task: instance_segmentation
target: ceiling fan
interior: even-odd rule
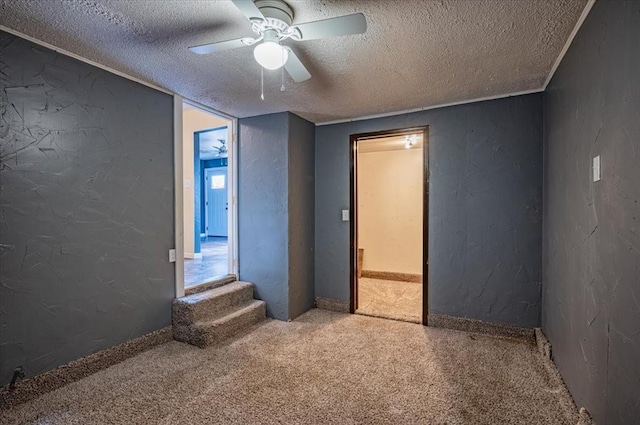
[[[222,157],[226,157],[228,153],[228,149],[226,145],[226,139],[216,139],[220,146],[212,145],[210,149],[201,145],[200,148],[200,155],[206,155],[211,156],[218,158]]]
[[[252,31],[258,36],[254,38],[242,38],[197,46],[189,47],[192,52],[199,54],[207,54],[240,47],[256,45],[254,52],[255,59],[265,69],[274,70],[283,67],[295,82],[303,82],[312,76],[290,47],[280,44],[284,40],[302,41],[364,33],[367,28],[366,20],[363,14],[359,13],[294,25],[293,21],[294,15],[292,10],[283,0],[231,0],[234,4],[250,21]]]
[[[225,155],[229,152],[228,151],[226,144],[226,140],[224,139],[217,139],[217,140],[220,144],[220,146],[214,146],[214,150],[215,148],[217,151],[216,156],[220,156]]]

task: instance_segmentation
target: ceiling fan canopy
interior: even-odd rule
[[[289,46],[283,46],[281,42],[288,39],[295,41],[302,41],[365,33],[367,28],[366,19],[363,14],[359,13],[300,24],[293,24],[294,14],[291,8],[283,0],[231,0],[234,4],[245,16],[250,21],[252,30],[256,35],[255,39],[249,37],[190,47],[191,51],[198,54],[207,54],[247,46],[255,45],[254,56],[257,62],[264,68],[274,70],[283,67],[296,83],[309,79],[311,75],[294,52]]]

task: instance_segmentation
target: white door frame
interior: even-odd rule
[[[237,211],[238,175],[238,143],[237,136],[238,122],[237,118],[201,104],[184,98],[176,94],[174,98],[174,186],[175,194],[174,199],[176,263],[175,270],[175,290],[176,298],[184,297],[184,212],[183,201],[184,197],[183,188],[184,183],[183,156],[183,103],[187,104],[230,121],[232,125],[228,126],[228,151],[228,198],[229,202],[228,233],[229,248],[228,265],[229,274],[238,276],[238,215]]]

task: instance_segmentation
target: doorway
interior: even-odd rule
[[[392,131],[352,135],[351,168],[351,309],[353,313],[426,324],[428,313],[428,221],[428,134],[426,126]]]
[[[183,224],[182,235],[183,255],[177,260],[182,262],[182,282],[182,289],[178,283],[177,294],[194,290],[200,286],[214,284],[237,273],[237,250],[234,236],[236,232],[235,226],[237,214],[234,203],[236,188],[234,172],[235,140],[234,136],[235,120],[189,102],[183,101],[181,118],[182,148],[182,186],[183,208],[181,212]]]
[[[226,189],[227,175],[227,166],[213,168],[205,168],[205,232],[207,237],[228,238],[228,194]]]

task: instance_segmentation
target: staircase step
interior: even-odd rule
[[[191,324],[174,324],[173,329],[174,339],[194,345],[201,348],[216,344],[225,339],[265,319],[266,315],[266,302],[258,300],[251,300],[235,310],[224,316],[213,320],[207,320],[201,321]]]
[[[216,319],[224,316],[239,305],[245,304],[253,299],[253,284],[247,282],[237,281],[213,289],[180,298],[173,301],[172,315],[173,325],[188,325],[203,321]]]

